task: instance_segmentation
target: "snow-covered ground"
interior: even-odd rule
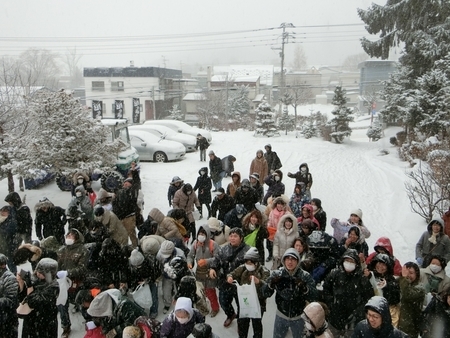
[[[408,164],[399,160],[396,149],[389,144],[389,137],[399,130],[394,128],[385,130],[385,137],[377,142],[369,142],[365,129],[354,130],[350,138],[345,140],[345,144],[337,144],[326,142],[319,138],[308,139],[296,138],[294,132],[274,138],[254,138],[252,132],[244,131],[213,133],[213,142],[209,149],[214,150],[217,156],[222,157],[232,154],[236,157],[235,170],[240,171],[244,179],[249,173],[250,163],[258,149],[264,149],[265,144],[270,143],[281,159],[283,173],[296,172],[301,163],[307,162],[314,181],[311,191],[313,197],[320,198],[329,221],[333,217],[347,219],[352,209],[358,208],[362,209],[364,222],[373,235],[367,240],[371,252],[376,240],[382,236],[388,236],[393,243],[395,256],[403,263],[414,259],[415,244],[426,227],[425,222],[417,215],[411,212],[404,186]],[[179,176],[187,183],[195,184],[199,169],[203,166],[207,166],[209,162],[200,162],[198,153],[187,153],[185,159],[179,162],[165,163],[141,163],[142,186],[145,197],[145,215],[155,206],[165,213],[169,210],[167,198],[167,187],[173,176]],[[61,192],[53,182],[36,190],[25,190],[27,204],[32,208],[39,199],[45,196],[57,205],[67,207],[71,197],[69,192]],[[225,316],[222,310],[216,318],[207,317],[207,322],[213,326],[214,332],[221,337],[236,336],[237,328],[236,320],[227,330],[222,326]],[[264,337],[271,337],[276,307],[273,296],[268,302],[268,311],[264,315]],[[85,332],[80,314],[74,314],[71,337],[83,337]],[[286,193],[290,195],[294,186],[294,180],[285,176]],[[0,186],[6,197],[7,181],[2,180]],[[383,157],[379,151],[384,149],[390,153]],[[232,180],[226,177],[223,182],[224,187]],[[97,181],[93,186],[97,191],[100,187]],[[158,319],[163,320],[164,316],[161,310]],[[196,224],[206,223],[205,219]],[[329,231],[333,230],[328,226]]]

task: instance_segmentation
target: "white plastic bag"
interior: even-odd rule
[[[261,309],[257,293],[255,283],[252,277],[251,284],[238,285],[236,282],[239,305],[239,318],[261,318]]]
[[[149,310],[152,305],[152,296],[151,292],[150,287],[147,283],[141,283],[143,284],[139,284],[136,288],[131,294],[135,303],[137,304],[145,310]]]

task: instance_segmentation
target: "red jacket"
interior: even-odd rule
[[[390,256],[394,261],[394,275],[397,276],[401,276],[402,274],[402,267],[399,261],[399,260],[394,257],[392,245],[390,239],[386,237],[380,237],[376,242],[374,246],[374,248],[375,252],[371,253],[367,258],[366,261],[366,265],[370,265],[369,264],[378,252],[377,251],[377,247],[381,247],[388,251]]]
[[[106,338],[106,337],[102,332],[102,326],[101,328],[100,326],[93,329],[87,330],[85,335],[84,338]]]

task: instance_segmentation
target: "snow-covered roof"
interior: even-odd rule
[[[183,97],[183,101],[198,101],[205,100],[205,96],[199,93],[188,93]]]
[[[259,76],[261,85],[266,85],[270,86],[273,82],[274,66],[272,65],[231,65],[229,66],[214,66],[213,71],[214,75],[228,74],[228,77],[235,79],[240,77],[251,76]]]
[[[225,81],[237,83],[244,82],[248,82],[246,83],[252,82],[256,83],[260,77],[258,75],[246,76],[241,76],[231,77],[228,75],[215,75],[211,77],[211,82],[227,82]]]
[[[251,101],[256,102],[261,102],[264,98],[264,94],[260,94],[256,95],[254,99]]]

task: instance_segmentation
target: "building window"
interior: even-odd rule
[[[92,81],[92,91],[103,91],[105,90],[104,81]]]
[[[114,81],[116,82],[111,82],[111,91],[124,91],[124,82],[122,81]]]

